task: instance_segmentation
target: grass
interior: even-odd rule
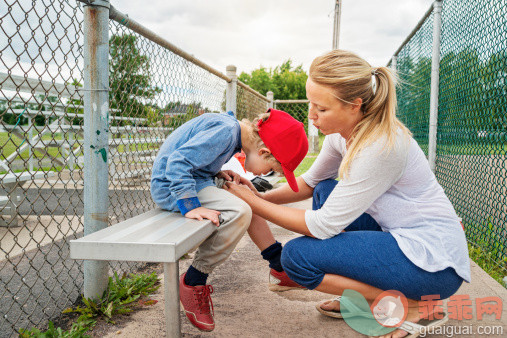
[[[296,169],[294,172],[295,176],[297,177],[303,174],[307,171],[308,171],[314,162],[318,154],[319,153],[308,153],[307,155]],[[324,140],[324,135],[319,135],[319,149],[322,149],[322,145]],[[281,183],[285,183],[288,181],[283,177],[282,177],[279,182]]]
[[[13,153],[18,151],[19,148],[24,145],[27,139],[19,139],[16,135],[4,132],[0,133],[0,144],[2,152],[2,158],[6,158]],[[58,140],[63,140],[62,135],[60,133],[53,135],[47,134],[42,136],[43,141],[49,141],[53,139]],[[54,147],[48,147],[46,150],[49,155],[55,157],[60,157],[62,156],[59,149]],[[26,150],[19,154],[15,159],[29,159],[29,152],[27,148]],[[41,159],[48,156],[34,151],[34,158]],[[77,147],[77,144],[74,146]],[[27,134],[27,138],[29,137]]]
[[[486,226],[479,227],[475,225],[466,225],[469,254],[469,257],[476,263],[486,272],[503,286],[507,287],[502,280],[507,274],[507,257],[504,257],[505,247],[505,240],[495,229],[495,227],[489,219],[484,224],[488,225]]]
[[[82,297],[82,305],[64,310],[63,313],[76,313],[80,315],[69,330],[65,330],[60,327],[55,327],[53,323],[49,321],[47,331],[42,331],[36,328],[24,329],[19,329],[19,337],[23,338],[34,337],[90,337],[85,333],[92,330],[98,319],[103,319],[107,322],[112,323],[115,316],[131,312],[135,305],[147,306],[155,304],[158,301],[140,299],[156,291],[160,287],[158,276],[154,272],[151,274],[137,274],[124,275],[120,278],[116,273],[109,279],[107,288],[100,299],[96,300]]]
[[[18,151],[18,149],[26,143],[29,136],[27,135],[25,139],[21,139],[12,133],[1,132],[0,135],[1,158],[6,158],[13,153]],[[119,153],[128,152],[139,152],[149,150],[156,150],[159,148],[159,144],[149,143],[140,143],[138,144],[120,144],[117,148]],[[39,160],[46,158],[49,156],[58,158],[62,157],[61,148],[53,147],[48,147],[45,149],[46,154],[35,151],[33,151],[34,167],[37,167]],[[46,141],[55,140],[63,140],[63,136],[62,133],[55,133],[54,135],[46,134],[42,136],[42,140]],[[29,160],[29,150],[27,149],[18,154],[14,160]],[[75,141],[74,150],[84,144],[84,140],[80,138]],[[83,156],[83,151],[81,150],[76,156]],[[121,138],[128,139],[128,135],[126,135]]]
[[[297,177],[308,171],[308,170],[314,162],[316,158],[316,156],[306,156],[294,172],[295,176]],[[287,182],[286,178],[282,176],[279,182],[282,183]]]
[[[469,242],[468,243],[469,257],[487,273],[499,283],[507,288],[507,285],[504,284],[503,279],[507,274],[507,258],[503,259],[499,262],[495,260],[492,253],[484,247],[476,243]]]

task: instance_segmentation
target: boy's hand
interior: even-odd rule
[[[243,177],[235,172],[231,170],[223,170],[225,171],[220,171],[217,175],[217,177],[222,178],[229,182],[233,182],[237,184],[245,185],[246,186],[257,196],[263,198],[262,196],[251,182],[251,181],[246,178]]]
[[[220,171],[216,176],[220,178],[224,178],[227,181],[233,181],[237,184],[239,184],[241,180],[242,177],[237,173],[231,170],[222,170],[224,171]]]
[[[200,221],[204,219],[208,219],[209,220],[218,227],[220,224],[220,212],[215,210],[208,209],[203,207],[199,207],[188,211],[185,215],[185,217],[193,219],[196,219]]]

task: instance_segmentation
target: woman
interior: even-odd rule
[[[430,169],[424,154],[408,130],[396,117],[396,97],[394,76],[387,67],[372,68],[367,62],[351,52],[335,50],[314,59],[311,66],[306,88],[310,106],[308,117],[326,137],[321,152],[308,172],[297,178],[298,192],[294,192],[286,185],[261,196],[242,186],[228,183],[228,190],[246,201],[252,208],[253,212],[282,227],[304,235],[287,243],[282,252],[282,266],[290,278],[302,286],[331,294],[340,295],[347,289],[354,290],[363,295],[370,303],[386,290],[397,290],[408,298],[408,313],[405,321],[419,322],[419,307],[422,295],[440,295],[441,299],[448,298],[456,292],[464,280],[470,283],[470,269],[465,236],[453,207]],[[317,306],[320,312],[339,318],[340,297]],[[313,210],[300,210],[278,205],[306,199],[313,196]],[[404,330],[399,329],[385,336],[398,338],[407,334]]]

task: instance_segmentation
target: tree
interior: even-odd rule
[[[264,95],[269,91],[273,91],[275,99],[306,99],[306,93],[305,86],[308,75],[302,68],[302,64],[294,68],[292,62],[289,58],[288,60],[273,69],[267,69],[261,66],[260,68],[253,71],[249,74],[242,72],[238,79]]]
[[[136,42],[137,37],[130,34],[124,35],[113,35],[110,40],[110,108],[120,110],[114,114],[117,115],[141,118],[150,115],[153,119],[153,114],[158,114],[158,109],[153,110],[153,105],[148,105],[149,101],[155,98],[157,94],[162,90],[151,84],[150,60],[148,56],[141,54]]]

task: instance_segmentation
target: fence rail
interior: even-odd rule
[[[400,118],[411,130],[428,157],[437,178],[449,197],[464,224],[468,241],[475,246],[480,247],[499,268],[507,276],[507,103],[507,55],[506,51],[507,31],[507,4],[501,0],[490,1],[484,0],[470,2],[461,0],[446,0],[434,2],[415,28],[396,52],[388,64],[398,71],[401,82],[397,92]]]

